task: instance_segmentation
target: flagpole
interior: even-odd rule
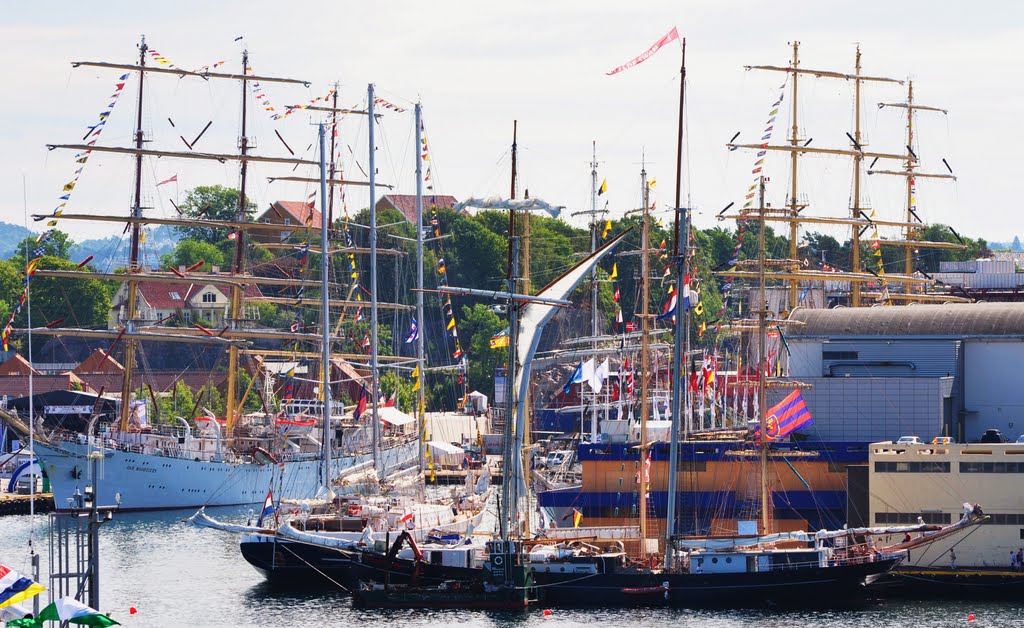
[[[40,557],[35,551],[34,543],[35,537],[35,476],[31,474],[32,468],[31,464],[35,460],[34,445],[34,385],[32,361],[32,338],[31,299],[30,288],[31,278],[29,274],[30,254],[30,242],[26,241],[25,253],[26,267],[26,281],[25,285],[26,305],[27,348],[29,368],[28,379],[28,406],[30,473],[31,478],[29,507],[30,513],[29,540],[30,558],[33,580],[39,582]],[[25,215],[26,229],[28,225],[27,188],[26,177],[23,173],[23,200]],[[38,617],[39,609],[39,595],[33,597],[33,615]]]

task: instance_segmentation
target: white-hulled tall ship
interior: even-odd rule
[[[137,64],[77,62],[73,65],[123,70],[118,91],[132,73],[140,77],[133,147],[104,147],[95,143],[49,147],[76,150],[80,164],[94,151],[133,155],[134,193],[130,215],[115,216],[63,213],[63,204],[53,213],[35,219],[96,221],[128,224],[130,252],[124,274],[75,270],[38,270],[37,276],[76,278],[87,277],[123,281],[123,300],[111,329],[62,329],[55,326],[27,330],[31,334],[81,336],[123,345],[124,358],[119,421],[103,422],[95,411],[84,433],[55,433],[38,440],[34,448],[50,481],[57,509],[79,508],[95,473],[102,479],[96,500],[103,505],[119,505],[122,510],[154,510],[261,503],[271,486],[279,499],[306,499],[351,466],[370,461],[381,475],[415,463],[419,452],[415,435],[398,429],[389,434],[377,424],[378,356],[340,353],[344,337],[330,325],[330,307],[352,309],[358,322],[363,306],[362,293],[371,295],[374,326],[377,310],[375,265],[372,261],[369,290],[358,289],[354,253],[376,253],[374,236],[369,250],[356,248],[348,236],[342,246],[333,248],[333,186],[346,183],[368,185],[335,179],[333,149],[330,172],[325,174],[323,154],[319,162],[297,158],[253,155],[254,140],[247,133],[247,103],[251,98],[270,111],[259,83],[309,84],[295,79],[256,76],[249,66],[247,50],[242,53],[242,73],[181,70],[147,47],[143,38]],[[197,153],[198,137],[189,144],[189,152],[149,149],[143,126],[144,80],[152,74],[240,81],[242,89],[241,135],[238,154]],[[157,394],[137,366],[147,364],[142,343],[196,343],[223,353],[226,376],[224,417],[174,418],[153,426],[145,420],[150,401],[158,413]],[[144,156],[239,162],[240,182],[236,215],[229,219],[143,217],[142,178]],[[322,212],[309,208],[305,225],[295,225],[285,232],[281,225],[252,222],[247,214],[246,179],[249,162],[320,167],[320,178],[286,177],[287,181],[321,182]],[[154,271],[142,263],[143,226],[154,224],[223,230],[235,251],[229,272],[197,273],[195,267]],[[244,402],[259,379],[270,393],[274,374],[258,356],[283,357],[296,363],[319,364],[321,385],[307,405],[320,407],[316,417],[273,410],[262,394],[263,412],[243,415]],[[140,306],[140,286],[143,282],[174,290],[176,284],[213,286],[229,299],[218,329],[210,329],[186,318],[178,328]],[[247,268],[246,231],[272,236],[266,248],[286,248],[302,256],[299,272],[270,277]],[[373,396],[372,413],[364,402],[351,418],[344,416],[341,403],[330,404],[330,388],[362,378],[347,361],[370,362],[361,400]],[[289,330],[259,328],[245,299],[294,306],[295,322]],[[352,261],[348,299],[332,298],[328,253],[336,250]],[[320,311],[320,328],[308,332],[302,321],[302,307]],[[282,296],[249,295],[254,286],[273,285]],[[310,254],[321,255],[319,275],[307,268]],[[243,391],[241,358],[252,374],[250,386]],[[374,176],[368,182],[371,208],[375,203]],[[367,111],[341,110],[335,106],[327,111],[366,115]],[[346,374],[340,383],[333,375],[341,364]],[[315,231],[322,237],[318,247],[309,245]],[[316,382],[295,377],[294,367],[289,374],[292,382]],[[284,344],[284,349],[267,349],[267,343]],[[391,309],[412,310],[407,306],[391,305]],[[329,181],[332,191],[329,201],[325,189]],[[198,398],[191,415],[201,406]]]

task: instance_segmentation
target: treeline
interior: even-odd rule
[[[441,260],[449,285],[487,289],[504,289],[509,242],[507,212],[485,211],[469,214],[443,208],[436,210],[437,228],[444,237],[428,246],[424,254],[426,288],[435,288]],[[197,225],[177,229],[178,242],[173,251],[161,256],[162,269],[197,266],[196,274],[218,266],[229,269],[237,244],[225,230],[202,226],[202,219],[234,220],[238,199],[238,190],[216,186],[194,188],[180,206],[183,216],[194,218]],[[119,283],[94,279],[36,277],[31,283],[32,325],[106,328],[111,314],[111,301]],[[493,373],[504,352],[489,349],[489,339],[507,325],[489,301],[453,297],[460,350],[469,358],[468,373],[453,371],[430,376],[426,383],[437,397],[450,397],[453,378],[468,378],[468,386],[493,395]],[[632,216],[610,222],[608,236],[630,230],[613,255],[601,262],[598,314],[603,332],[613,331],[618,307],[628,323],[640,309],[640,218]],[[563,273],[591,250],[591,232],[536,213],[530,217],[530,288],[535,292]],[[383,302],[414,304],[415,227],[395,210],[378,211],[378,241],[380,248],[401,253],[378,258],[378,298]],[[737,224],[693,231],[696,253],[691,262],[704,306],[702,315],[694,320],[695,330],[703,320],[710,328],[722,309],[721,278],[714,273],[728,269],[737,244]],[[311,234],[298,231],[291,237],[292,249],[265,248],[247,239],[246,270],[258,275],[318,278],[319,256],[303,251],[302,244]],[[965,244],[965,250],[923,248],[915,254],[914,268],[931,274],[942,260],[971,260],[992,255],[984,240],[960,236],[943,224],[923,228],[920,239]],[[814,232],[805,235],[797,250],[805,267],[851,270],[852,243]],[[426,320],[419,322],[432,364],[456,366],[455,343],[441,310],[443,296],[431,295]],[[33,259],[40,245],[31,237],[24,239],[7,261],[0,261],[0,314],[5,322],[22,296],[26,249]],[[653,224],[650,241],[652,250],[664,247],[664,253],[652,255],[650,312],[660,313],[670,281],[658,281],[673,258],[672,225]],[[351,275],[349,255],[343,251],[333,254],[334,278],[341,286],[338,298],[370,300],[367,291],[369,262],[365,253],[355,256],[355,279]],[[308,330],[317,328],[318,308],[261,303],[256,308],[259,327],[286,329],[297,324]],[[87,270],[70,258],[74,241],[63,231],[56,231],[42,246],[39,269]],[[378,326],[382,354],[411,354],[412,345],[403,343],[410,321],[408,314],[387,314]],[[348,307],[345,325],[339,326],[337,351],[360,352],[369,332],[368,308],[359,322]],[[573,300],[581,305],[557,324],[560,337],[590,333],[589,285],[583,285]],[[368,229],[355,227],[368,224],[368,210],[355,212],[347,231],[354,247],[368,247]],[[767,256],[787,259],[790,255],[788,238],[766,227]],[[886,272],[901,273],[904,267],[904,248],[882,246]],[[757,224],[747,223],[739,258],[757,258]],[[410,408],[412,396],[408,374],[396,375],[385,384],[399,388],[400,404]],[[319,298],[319,289],[277,293],[307,305]],[[872,260],[869,240],[861,239],[861,260]],[[27,325],[27,308],[13,319],[16,329]],[[343,218],[336,216],[334,229],[339,238],[346,228]],[[180,317],[162,323],[170,326],[187,324]],[[257,208],[251,204],[245,212],[252,221]],[[606,225],[599,225],[598,242],[602,241]],[[615,282],[608,280],[614,268]],[[16,336],[15,348],[23,342]]]

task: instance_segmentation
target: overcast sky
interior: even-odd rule
[[[948,108],[949,116],[921,112],[917,121],[922,171],[943,171],[946,157],[959,181],[920,181],[918,211],[927,221],[948,223],[964,234],[1000,241],[1021,232],[1016,192],[1018,148],[1024,141],[1020,116],[1024,10],[1013,2],[740,2],[728,0],[609,2],[603,0],[502,3],[457,2],[124,2],[112,0],[102,3],[20,3],[6,8],[0,34],[6,88],[0,109],[6,127],[0,135],[0,220],[23,224],[23,179],[31,212],[50,212],[75,168],[71,151],[46,151],[45,143],[78,143],[107,103],[117,72],[69,65],[74,59],[134,63],[139,36],[177,66],[191,69],[225,60],[230,71],[238,71],[243,43],[257,74],[309,79],[311,87],[265,84],[264,91],[277,110],[322,94],[338,80],[342,105],[365,105],[367,83],[374,82],[380,96],[410,111],[384,111],[378,135],[379,181],[413,193],[412,101],[422,100],[436,192],[460,197],[508,194],[512,122],[518,118],[520,183],[530,194],[577,211],[590,208],[590,153],[596,140],[600,179],[609,181],[605,200],[614,218],[639,205],[641,161],[656,181],[655,198],[659,209],[673,205],[679,49],[674,43],[643,64],[612,78],[604,73],[642,52],[675,25],[687,40],[687,122],[684,190],[700,227],[715,225],[714,215],[730,201],[742,202],[755,155],[723,146],[739,130],[739,141],[757,142],[784,75],[743,70],[745,64],[787,65],[793,39],[801,41],[801,67],[852,72],[856,43],[862,45],[864,74],[914,80],[916,102]],[[210,120],[214,121],[196,150],[234,153],[239,132],[240,88],[236,82],[148,75],[145,114],[152,147],[180,151]],[[833,79],[801,79],[798,101],[801,133],[818,147],[848,147],[844,134],[853,129],[853,84]],[[150,215],[175,216],[172,204],[194,185],[238,185],[236,165],[162,159],[147,160],[143,182]],[[93,154],[66,211],[124,215],[131,203],[132,173],[129,156]],[[798,180],[814,215],[844,215],[850,204],[852,169],[849,157],[806,157],[801,162]],[[904,149],[905,118],[899,110],[877,109],[876,102],[904,102],[905,86],[869,85],[864,89],[862,126],[872,150],[899,153]],[[299,154],[315,160],[313,117],[304,113],[276,123],[255,105],[250,110],[250,128],[260,154],[287,155],[274,130]],[[262,208],[275,199],[302,200],[315,186],[268,184],[267,176],[291,174],[286,166],[254,165],[250,195]],[[344,175],[359,180],[366,165],[366,120],[352,115],[339,129]],[[863,201],[884,217],[902,217],[902,178],[865,177]],[[124,147],[131,142],[138,81],[134,74],[99,143]],[[766,162],[770,202],[783,204],[790,179],[787,156],[779,152]],[[77,240],[120,232],[97,224],[62,222]],[[772,143],[784,140],[791,123],[789,88]],[[346,201],[351,209],[367,205],[366,189],[354,187]],[[176,174],[179,184],[153,185]]]

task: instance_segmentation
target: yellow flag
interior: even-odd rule
[[[618,277],[617,266],[617,262],[613,264],[613,268],[609,276],[609,279],[612,280],[616,279]]]
[[[63,191],[68,192],[73,190],[75,186],[76,182],[77,181],[72,181],[70,182],[69,182],[63,186]]]
[[[420,379],[419,364],[414,369],[411,375],[414,381],[412,391],[415,392],[420,389]]]
[[[507,348],[509,345],[509,335],[497,335],[491,337],[490,342],[490,348],[492,349]]]
[[[607,239],[608,236],[612,228],[612,223],[610,219],[608,219],[605,224],[602,235],[602,239]]]
[[[648,187],[653,189],[654,188],[656,187],[656,178],[652,178],[648,184]]]
[[[449,322],[447,325],[446,329],[448,330],[452,330],[455,326],[455,321],[454,316]]]
[[[598,191],[598,196],[602,195],[607,192],[607,181],[608,180],[604,179]]]

